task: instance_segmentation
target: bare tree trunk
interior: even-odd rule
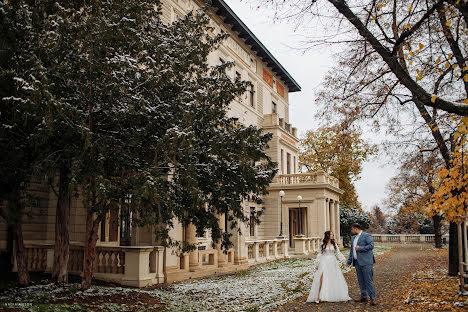
[[[30,281],[27,265],[27,261],[25,255],[25,249],[22,232],[22,223],[12,224],[12,228],[15,242],[16,242],[15,247],[15,255],[17,264],[18,280],[20,285],[25,286],[29,285]]]
[[[449,233],[449,262],[448,275],[451,276],[457,276],[458,274],[459,265],[458,252],[458,245],[457,224],[454,222],[450,222]]]
[[[56,212],[55,235],[54,264],[53,262],[52,278],[56,279],[57,282],[68,282],[68,271],[69,249],[69,224],[70,214],[71,198],[69,190],[69,180],[70,168],[65,165],[60,169],[59,180],[59,191]]]
[[[93,274],[93,267],[95,256],[95,251],[96,243],[98,238],[98,234],[99,224],[103,218],[99,217],[93,221],[93,213],[88,212],[86,222],[86,243],[84,257],[83,269],[83,273],[81,287],[82,290],[88,289],[91,285]]]
[[[14,235],[12,225],[8,225],[7,228],[7,252],[6,257],[7,255],[8,266],[6,269],[6,271],[12,271],[13,265],[13,261],[12,261],[14,254]]]
[[[435,237],[435,248],[442,248],[442,244],[441,225],[441,221],[442,217],[439,215],[434,215],[432,218],[433,222]]]

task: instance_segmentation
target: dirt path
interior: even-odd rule
[[[420,261],[428,256],[428,247],[424,247],[415,245],[403,245],[394,248],[389,252],[376,258],[376,263],[374,266],[374,281],[378,305],[373,307],[368,303],[356,303],[352,301],[345,303],[330,303],[324,302],[319,304],[311,303],[305,303],[308,293],[294,301],[278,308],[276,311],[361,311],[399,311],[408,309],[408,304],[404,304],[404,293],[402,297],[402,290],[407,289],[407,284],[415,272],[422,267],[425,261]],[[350,297],[355,299],[360,297],[360,292],[355,271],[354,269],[344,275],[348,284]],[[437,263],[439,265],[446,265],[448,260],[444,257],[437,257]],[[431,262],[436,259],[430,259]]]

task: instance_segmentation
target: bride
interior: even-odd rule
[[[314,274],[313,280],[310,292],[306,302],[314,302],[327,301],[331,302],[342,301],[347,301],[352,299],[348,296],[348,287],[338,263],[337,258],[344,264],[346,265],[346,259],[340,251],[335,242],[334,235],[331,231],[325,231],[323,241],[315,262],[318,267]]]

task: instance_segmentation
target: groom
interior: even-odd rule
[[[351,230],[352,234],[354,235],[351,240],[351,248],[349,257],[347,263],[355,266],[360,289],[361,291],[361,298],[354,301],[359,302],[366,302],[369,294],[371,305],[376,305],[375,294],[375,290],[373,282],[373,264],[376,262],[373,254],[374,243],[371,234],[362,231],[360,224],[356,223],[352,225]]]

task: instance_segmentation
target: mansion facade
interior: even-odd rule
[[[340,243],[339,197],[341,193],[337,179],[323,172],[299,173],[297,129],[291,125],[289,115],[289,93],[300,91],[300,86],[223,0],[214,0],[210,11],[211,25],[216,31],[222,31],[232,34],[217,50],[210,54],[208,62],[213,65],[223,62],[233,62],[234,66],[227,72],[231,77],[250,81],[252,86],[245,95],[232,102],[228,115],[247,125],[253,125],[273,134],[267,153],[278,165],[278,173],[268,188],[269,193],[263,197],[263,203],[244,202],[245,215],[264,209],[260,224],[250,223],[240,225],[242,235],[235,229],[232,233],[233,248],[224,254],[219,247],[213,248],[209,233],[201,237],[197,236],[194,226],[184,227],[175,221],[170,233],[171,238],[196,244],[198,248],[194,251],[181,256],[171,249],[160,246],[156,243],[153,229],[149,227],[137,227],[132,224],[131,215],[108,213],[106,221],[101,223],[97,245],[94,277],[126,285],[139,287],[243,270],[252,265],[277,259],[311,253],[316,250],[325,230],[332,230]],[[57,201],[55,193],[46,186],[32,185],[33,191],[43,199],[39,203],[42,214],[28,221],[22,226],[29,270],[51,271],[53,262],[56,205]],[[86,226],[86,211],[79,198],[73,198],[70,219],[70,249],[69,272],[78,274],[82,271]],[[170,23],[194,9],[198,9],[204,5],[193,0],[162,0],[162,17],[164,22]],[[0,250],[5,251],[12,247],[12,242],[3,219],[0,219]],[[220,217],[220,227],[224,229],[224,218]]]

